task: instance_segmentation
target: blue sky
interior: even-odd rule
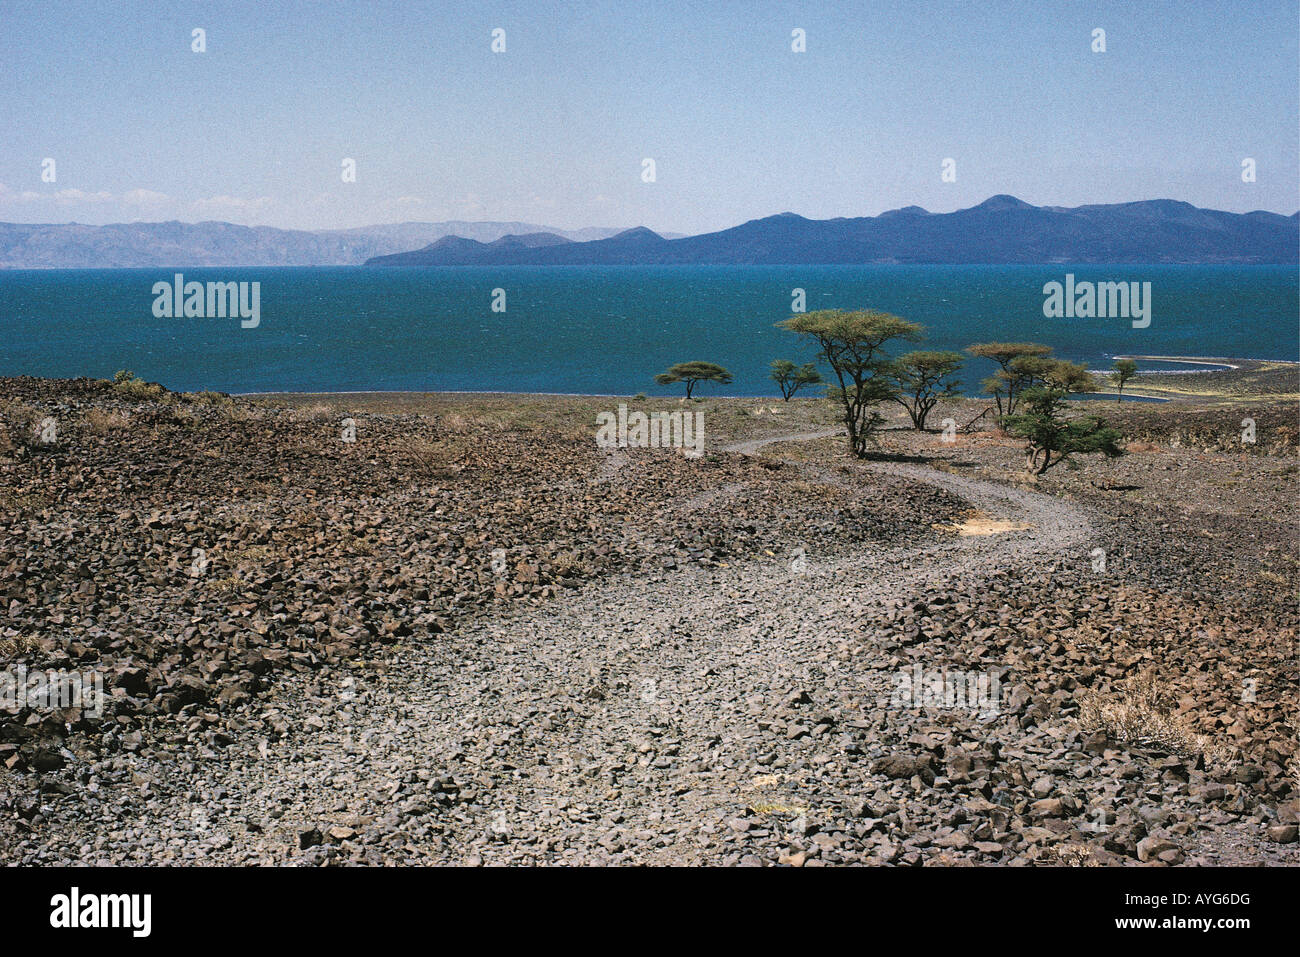
[[[1005,192],[1037,204],[1065,205],[1168,197],[1221,209],[1294,212],[1300,204],[1300,13],[1295,2],[832,2],[470,3],[432,2],[202,2],[0,0],[0,221],[41,222],[215,219],[298,228],[332,228],[411,220],[522,220],[561,227],[646,225],[663,231],[702,232],[787,210],[815,218],[870,215],[906,204],[947,212]],[[194,27],[206,30],[207,53],[190,51]],[[491,52],[491,30],[506,30],[506,53]],[[806,30],[807,52],[791,52],[792,29]],[[1241,161],[1256,160],[1257,182],[1242,183]],[[655,159],[657,182],[642,183],[642,159]],[[342,159],[356,159],[356,183],[340,178]],[[956,160],[956,182],[941,182],[943,159]],[[1093,29],[1105,29],[1107,52],[1091,51]],[[56,182],[41,182],[42,160],[55,159]]]

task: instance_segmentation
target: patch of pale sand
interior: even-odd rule
[[[953,524],[936,524],[931,527],[939,530],[952,532],[961,537],[988,536],[1029,529],[1033,527],[1031,523],[1017,522],[992,517],[982,512],[971,512],[962,520]]]

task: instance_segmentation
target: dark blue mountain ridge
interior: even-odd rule
[[[982,264],[1092,263],[1289,264],[1300,263],[1300,214],[1286,216],[1261,210],[1243,214],[1199,208],[1185,202],[1166,199],[1073,207],[1036,207],[1010,195],[996,195],[973,207],[949,213],[932,213],[914,205],[868,217],[813,220],[788,212],[754,220],[720,231],[670,240],[641,227],[593,241],[522,247],[488,243],[468,253],[434,244],[415,251],[371,258],[366,264],[386,266],[485,265],[854,264],[887,263]]]

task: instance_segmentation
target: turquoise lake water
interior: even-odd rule
[[[775,395],[767,370],[772,358],[811,359],[813,350],[773,324],[790,314],[793,288],[805,289],[808,309],[876,307],[920,323],[928,329],[923,348],[958,349],[978,340],[1031,340],[1053,345],[1060,356],[1101,368],[1116,354],[1194,355],[1300,360],[1300,287],[1295,266],[866,266],[692,267],[232,268],[181,269],[187,282],[260,282],[260,324],[245,330],[237,318],[155,318],[153,284],[172,281],[176,269],[0,271],[0,375],[109,377],[120,368],[178,390],[212,389],[229,392],[394,390],[676,394],[681,389],[655,386],[652,376],[677,361],[717,361],[735,374],[732,386],[702,385],[702,394]],[[1123,318],[1051,319],[1043,317],[1044,283],[1064,282],[1067,271],[1078,280],[1151,282],[1151,326],[1139,330]],[[989,367],[975,362],[961,376],[972,393]],[[505,289],[505,313],[492,312],[493,289]]]

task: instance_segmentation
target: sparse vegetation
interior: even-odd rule
[[[85,411],[82,416],[82,421],[91,432],[102,435],[110,432],[123,430],[130,426],[130,416],[122,411],[93,408]]]
[[[39,648],[39,641],[35,636],[27,635],[19,635],[12,638],[0,638],[0,659],[32,653]]]
[[[963,359],[959,353],[948,351],[915,351],[906,354],[894,362],[890,373],[898,385],[898,394],[894,397],[907,411],[915,429],[924,432],[928,415],[939,401],[957,395],[960,383],[951,377],[962,367]]]
[[[0,401],[0,454],[19,449],[26,451],[40,444],[41,425],[47,415],[29,404],[16,400]]]
[[[972,356],[991,359],[999,365],[999,371],[982,381],[982,390],[992,396],[996,403],[999,416],[1015,414],[1022,391],[1030,385],[1035,366],[1026,360],[1043,359],[1051,353],[1051,347],[1042,344],[1029,342],[1010,343],[1006,342],[974,343],[965,349]]]
[[[1124,387],[1127,381],[1136,375],[1138,367],[1136,361],[1129,359],[1119,359],[1114,362],[1114,371],[1109,375],[1117,388],[1117,404],[1121,402]]]
[[[792,361],[780,359],[772,361],[770,378],[777,383],[784,401],[787,402],[802,386],[818,384],[824,380],[813,362],[796,367]]]
[[[725,385],[733,381],[732,374],[720,365],[702,361],[691,361],[674,365],[668,370],[655,376],[655,382],[662,386],[684,381],[686,388],[686,398],[691,400],[695,387],[701,382],[710,381]]]
[[[1300,785],[1294,711],[1278,696],[1295,636],[1295,537],[1286,520],[1296,481],[1294,406],[1207,409],[1137,404],[1107,412],[1127,432],[1145,427],[1153,438],[1113,465],[1104,486],[1061,468],[1034,490],[1016,486],[1024,441],[981,428],[951,447],[912,429],[898,400],[880,403],[879,445],[904,464],[867,465],[844,458],[836,404],[802,396],[754,414],[754,398],[707,398],[710,455],[705,461],[593,450],[592,417],[618,397],[387,394],[265,397],[135,404],[104,382],[8,380],[30,417],[59,416],[61,445],[47,454],[0,457],[0,563],[10,624],[0,655],[46,649],[51,634],[91,649],[112,617],[155,622],[97,650],[106,675],[139,666],[162,678],[116,705],[133,721],[146,694],[157,711],[139,725],[141,755],[255,742],[240,703],[261,697],[278,745],[265,758],[309,800],[307,824],[328,820],[335,792],[321,796],[296,749],[320,703],[295,689],[309,681],[329,695],[343,676],[382,675],[354,716],[361,732],[379,732],[438,680],[450,720],[487,708],[466,753],[491,770],[500,729],[549,717],[555,730],[523,744],[530,761],[568,743],[572,697],[626,697],[598,739],[583,739],[584,750],[636,771],[673,801],[618,807],[675,808],[686,823],[726,802],[726,849],[701,853],[787,862],[1113,866],[1137,861],[1238,863],[1295,858],[1265,821]],[[933,722],[863,695],[851,669],[821,668],[817,682],[764,637],[797,620],[808,642],[800,661],[842,661],[843,594],[888,595],[861,623],[892,641],[917,635],[935,659],[1008,664],[1005,719],[990,723],[958,709]],[[799,754],[834,724],[870,712],[882,749],[848,750],[818,773],[843,801],[819,799],[795,762],[729,765],[705,793],[689,790],[697,763],[712,760],[714,733],[753,734],[753,751]],[[71,856],[97,833],[75,800],[60,801],[44,831],[0,834],[0,844],[28,857],[47,847]],[[676,570],[690,562],[721,584],[683,636],[653,631]],[[101,727],[11,723],[8,755],[26,776],[53,740],[77,754],[92,752]],[[652,571],[652,580],[629,601],[562,603],[573,586]],[[755,648],[772,656],[735,680],[645,683],[642,676],[697,675],[700,660],[749,664]],[[673,667],[606,669],[621,645],[591,655],[591,634],[613,634]],[[877,750],[894,753],[906,774],[950,774],[951,786],[914,788],[874,764]],[[793,844],[781,819],[805,816],[817,832],[847,835],[842,845]],[[643,715],[661,714],[667,701],[690,732],[642,740]],[[161,833],[191,810],[187,782],[147,822]],[[929,417],[965,421],[991,402],[941,397]],[[241,839],[259,853],[295,860],[300,847],[250,830]],[[511,692],[518,675],[544,691],[541,712],[516,708]],[[1083,390],[1077,371],[1051,360],[1038,368],[1044,383]],[[527,853],[542,861],[555,831],[543,816]],[[384,744],[402,758],[434,738],[422,731]],[[749,458],[716,450],[781,435]],[[1241,450],[1239,422],[1255,418],[1261,442]],[[1259,703],[1244,701],[1237,676],[1259,676]],[[138,784],[126,773],[108,794],[134,802]],[[572,844],[603,856],[604,826]],[[339,443],[339,422],[358,419],[358,444]],[[677,395],[643,400],[645,412],[681,407]],[[753,631],[737,655],[733,612]],[[1110,572],[1088,563],[1093,544],[1106,547]],[[556,653],[541,661],[530,636],[543,634]],[[851,836],[864,817],[882,819],[862,841]],[[459,857],[460,844],[431,848],[428,859]],[[808,575],[793,568],[794,546],[806,547]],[[672,852],[654,835],[633,852]],[[487,774],[495,788],[516,780],[507,768]],[[963,743],[941,752],[932,746],[950,731]],[[879,648],[880,663],[906,656],[898,646]],[[296,628],[257,611],[282,607]],[[1154,660],[1157,674],[1120,681]],[[1063,421],[1089,407],[1063,402]],[[129,843],[111,850],[118,861],[136,853]],[[89,424],[103,412],[107,437]],[[481,627],[485,642],[459,641]],[[1016,412],[1033,412],[1031,391]]]
[[[1075,695],[1079,710],[1077,721],[1086,733],[1101,732],[1118,744],[1150,748],[1185,757],[1204,755],[1207,763],[1224,764],[1229,760],[1229,752],[1195,731],[1186,715],[1178,712],[1176,698],[1162,687],[1153,669],[1149,669],[1110,689],[1089,689]]]
[[[829,387],[827,396],[841,403],[851,456],[865,457],[868,445],[874,441],[873,434],[883,420],[876,406],[897,396],[897,386],[890,374],[891,364],[884,352],[885,345],[895,340],[916,342],[921,336],[921,326],[888,313],[872,310],[847,311],[837,310],[820,310],[795,315],[777,324],[781,327],[812,339],[820,348],[820,357],[832,367],[838,383]]]
[[[113,383],[113,388],[119,393],[133,399],[145,401],[159,399],[165,395],[167,390],[159,384],[146,382],[136,377],[135,373],[127,370],[120,370],[114,374]]]
[[[1097,390],[1097,386],[1085,367],[1069,362],[1031,357],[1022,361],[1035,365],[1034,384],[1026,387],[1020,396],[1026,411],[1020,414],[1004,416],[1001,422],[1008,433],[1029,440],[1025,449],[1027,472],[1037,475],[1077,454],[1100,453],[1112,458],[1124,454],[1121,433],[1097,416],[1089,414],[1067,419],[1064,408],[1066,395]]]

